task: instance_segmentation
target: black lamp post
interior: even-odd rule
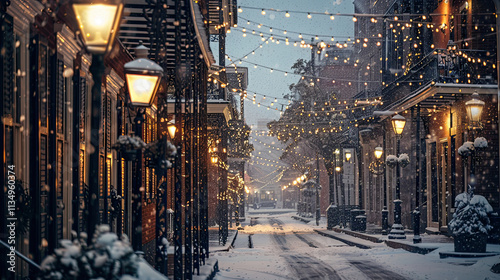
[[[402,202],[400,196],[400,182],[401,172],[399,163],[399,159],[396,164],[396,197],[394,201],[395,208],[394,209],[394,222],[392,226],[391,230],[388,236],[389,239],[406,239],[403,227],[401,221],[401,204]],[[404,128],[406,123],[406,119],[402,116],[397,114],[392,117],[392,124],[396,137],[397,141],[397,145],[396,154],[399,158],[400,148],[400,139]]]
[[[475,140],[475,129],[482,129],[481,118],[482,113],[485,103],[481,100],[477,99],[478,95],[476,91],[472,95],[472,99],[465,103],[466,111],[469,122],[469,129],[472,133],[471,137],[471,141],[474,142]],[[476,159],[475,152],[476,154],[475,148],[472,152],[470,169],[470,173],[469,184],[474,188],[476,184],[475,171],[475,163]]]
[[[101,186],[99,180],[100,176],[99,171],[99,133],[101,125],[101,106],[102,98],[101,94],[102,78],[105,69],[104,64],[104,55],[111,49],[115,37],[118,32],[121,16],[123,9],[123,4],[121,0],[110,0],[92,1],[73,1],[72,5],[85,46],[88,52],[92,54],[92,63],[90,70],[94,81],[91,93],[91,133],[90,146],[88,147],[89,155],[89,187],[88,218],[87,232],[88,234],[88,243],[91,244],[93,235],[97,224],[100,223],[100,213],[99,203]]]
[[[151,106],[155,96],[163,74],[163,68],[147,58],[148,54],[148,50],[141,42],[139,46],[135,48],[136,59],[124,65],[126,79],[130,102],[129,104],[138,108]],[[142,153],[139,149],[136,161],[135,175],[132,186],[133,199],[132,204],[132,232],[132,242],[135,252],[142,252],[142,159]],[[144,118],[144,110],[139,109],[134,120],[135,124],[135,133],[137,137],[142,138]]]
[[[376,147],[374,151],[375,161],[371,162],[369,168],[370,172],[378,176],[384,174],[385,170],[385,164],[381,159],[384,152],[383,148],[381,147]],[[388,212],[386,204],[386,200],[387,192],[386,188],[384,186],[384,206],[382,212],[382,234],[386,235],[387,234],[388,222]],[[378,188],[377,184],[376,185]]]

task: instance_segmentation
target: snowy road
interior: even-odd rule
[[[490,273],[483,262],[474,261],[467,266],[455,263],[451,260],[441,260],[437,254],[420,255],[390,248],[381,243],[374,243],[370,245],[371,249],[363,249],[348,245],[340,241],[317,234],[313,229],[322,227],[311,226],[292,219],[290,214],[273,214],[271,215],[261,215],[250,220],[252,225],[245,226],[244,230],[240,231],[233,248],[228,252],[218,252],[213,254],[219,261],[220,270],[215,279],[315,279],[418,279],[497,279],[495,274]]]

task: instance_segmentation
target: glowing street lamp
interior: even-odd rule
[[[145,107],[151,106],[163,75],[163,68],[153,61],[148,59],[148,48],[144,46],[141,41],[139,46],[135,48],[136,59],[124,65],[126,78],[130,100],[130,104],[134,106]]]
[[[345,156],[347,162],[350,162],[350,158],[352,157],[352,153],[351,152],[347,152],[346,151]]]
[[[172,120],[168,122],[167,127],[168,132],[170,137],[172,140],[175,139],[176,128],[175,123],[175,119],[172,119]]]
[[[395,206],[394,211],[394,222],[391,229],[390,233],[388,236],[389,239],[405,239],[406,237],[404,232],[404,228],[401,221],[401,204],[402,202],[400,196],[400,182],[401,172],[399,164],[399,161],[397,161],[396,168],[396,196],[394,202]],[[406,123],[406,119],[402,116],[398,114],[392,117],[392,125],[397,139],[397,143],[396,154],[399,158],[400,150],[400,139],[404,128]]]
[[[73,0],[72,6],[83,40],[86,50],[92,54],[92,64],[89,70],[92,76],[94,83],[91,92],[91,105],[92,107],[90,119],[90,146],[94,148],[89,155],[89,189],[88,214],[87,224],[88,240],[88,244],[91,245],[93,241],[92,237],[97,224],[100,223],[99,214],[100,209],[99,204],[101,192],[108,193],[103,188],[99,180],[100,176],[100,158],[99,151],[100,142],[99,140],[100,136],[99,132],[101,124],[102,96],[102,78],[104,74],[104,55],[111,49],[115,37],[118,32],[121,16],[123,9],[123,4],[121,0]]]
[[[123,4],[121,0],[107,0],[93,1],[75,0],[72,5],[85,46],[90,53],[97,54],[103,54],[109,51],[111,47],[115,37],[118,32],[120,22],[123,9]]]
[[[400,136],[402,133],[404,129],[406,123],[406,119],[402,116],[398,114],[396,114],[396,115],[392,117],[392,125],[396,136]]]
[[[473,128],[472,129],[481,127],[481,117],[485,102],[482,101],[476,98],[476,97],[480,96],[475,91],[472,96],[472,99],[466,102],[465,104],[468,120],[469,118],[469,128]]]
[[[380,159],[383,153],[383,148],[381,147],[376,147],[374,153],[377,160],[381,160]]]

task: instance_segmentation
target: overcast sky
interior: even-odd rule
[[[352,1],[342,0],[331,1],[323,0],[311,0],[307,1],[299,0],[278,1],[260,0],[238,0],[238,5],[242,10],[238,15],[238,27],[231,30],[226,39],[226,54],[236,62],[236,66],[249,67],[248,97],[252,99],[255,91],[257,94],[256,102],[261,104],[260,108],[251,101],[245,101],[245,114],[246,122],[250,125],[255,125],[261,120],[279,119],[279,111],[266,109],[277,98],[278,103],[287,104],[285,100],[280,99],[284,94],[289,92],[289,85],[297,82],[300,77],[292,74],[290,68],[298,58],[310,59],[311,55],[310,49],[293,46],[293,42],[301,40],[296,32],[301,33],[306,43],[310,43],[312,38],[316,39],[313,34],[318,35],[319,41],[331,42],[332,35],[335,40],[344,41],[349,37],[353,37],[353,25],[352,18],[337,16],[332,21],[329,15],[312,14],[316,12],[323,13],[353,13],[354,9]],[[262,32],[266,40],[272,33],[277,39],[281,37],[280,44],[270,42],[266,45],[258,35]],[[212,43],[212,49],[218,62],[218,49],[216,44]],[[284,12],[271,11],[267,10],[264,16],[261,8],[281,10]],[[254,69],[254,64],[246,63],[245,61],[272,68],[273,70],[258,66]],[[243,60],[241,64],[236,61],[248,54],[248,58]],[[288,36],[290,44],[286,45],[284,39]],[[273,108],[277,107],[281,110],[281,105],[274,103]],[[246,29],[247,36],[243,37],[243,28]],[[288,71],[287,76],[278,70]],[[289,11],[290,16],[286,17],[285,11]],[[311,12],[311,18],[308,18],[307,12]],[[232,63],[226,59],[226,66]],[[255,54],[250,54],[256,47]],[[254,7],[259,9],[251,9],[245,7]],[[251,34],[254,29],[257,35]],[[304,13],[296,13],[292,11],[300,11]],[[283,30],[288,31],[285,35]],[[262,48],[257,48],[262,44]],[[257,27],[262,24],[261,28]]]

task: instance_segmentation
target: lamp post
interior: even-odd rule
[[[465,105],[466,110],[468,119],[469,123],[468,129],[472,131],[471,140],[473,143],[475,140],[475,129],[482,129],[481,118],[482,112],[485,104],[486,103],[476,98],[478,97],[477,91],[472,94],[472,99],[466,102]],[[476,159],[475,154],[476,152],[474,148],[471,155],[470,174],[469,183],[473,189],[476,183],[475,172],[475,163]]]
[[[376,147],[374,151],[374,155],[376,160],[371,163],[370,164],[369,168],[370,172],[376,175],[380,175],[384,174],[385,170],[385,164],[381,159],[384,152],[383,148],[379,146],[377,147]],[[387,194],[386,191],[387,191],[385,187],[384,188],[384,206],[382,212],[382,234],[387,234],[388,222],[388,212],[386,204],[386,198]]]
[[[100,176],[99,171],[99,133],[102,121],[101,116],[102,98],[101,94],[102,78],[105,69],[104,64],[104,56],[111,48],[115,37],[118,32],[121,16],[123,9],[123,4],[121,0],[110,0],[92,1],[73,1],[72,5],[85,47],[88,52],[92,54],[92,64],[90,69],[93,79],[93,84],[91,94],[91,128],[89,154],[89,191],[87,231],[88,235],[88,245],[92,244],[92,238],[97,224],[100,223],[100,213],[99,203],[101,186],[99,180]]]
[[[401,223],[401,204],[402,202],[400,196],[400,182],[401,172],[399,164],[399,161],[397,161],[396,166],[396,197],[394,201],[395,206],[394,211],[394,222],[392,226],[391,230],[388,236],[389,239],[405,239],[406,237],[404,232],[404,228]],[[400,150],[400,139],[406,123],[406,119],[402,116],[397,114],[392,117],[392,125],[396,136],[397,144],[396,154],[399,156]]]
[[[346,228],[345,227],[345,193],[342,175],[341,170],[342,172],[342,168],[340,166],[336,166],[336,171],[338,175],[338,179],[337,181],[339,186],[338,187],[339,191],[340,189],[340,196],[338,196],[338,192],[337,191],[337,196],[339,200],[339,204],[342,203],[342,211],[341,215],[342,219],[342,227]]]
[[[142,139],[144,117],[144,108],[141,112],[141,107],[147,107],[151,106],[163,75],[163,71],[162,67],[147,58],[148,54],[148,49],[140,42],[139,46],[135,48],[136,59],[124,65],[127,86],[131,105],[139,108],[135,120],[135,135]],[[132,242],[135,252],[142,252],[142,159],[142,153],[139,149],[136,160],[135,177],[133,181],[132,190],[133,195],[132,208],[133,215],[132,216]]]

